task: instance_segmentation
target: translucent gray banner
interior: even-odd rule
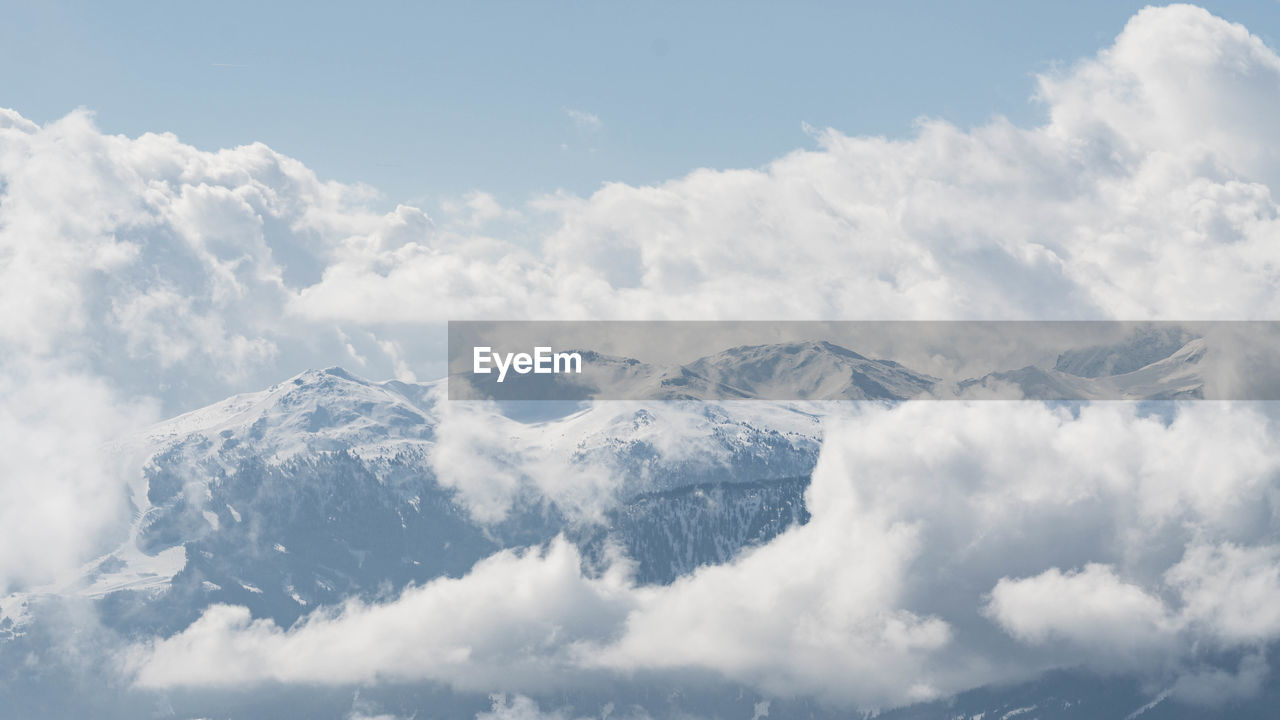
[[[457,321],[449,323],[449,399],[457,400],[544,401],[623,400],[770,400],[777,401],[1036,400],[1059,401],[1126,400],[1280,400],[1280,322],[1040,322],[1024,321],[885,322]]]

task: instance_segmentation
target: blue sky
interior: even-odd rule
[[[1023,124],[1035,122],[1041,110],[1031,100],[1034,73],[1086,56],[1109,43],[1142,2],[1087,1],[1055,4],[1002,2],[828,3],[378,3],[365,6],[303,3],[10,3],[0,23],[0,104],[44,123],[82,105],[95,111],[101,129],[115,133],[170,132],[205,150],[259,141],[302,160],[324,177],[369,183],[384,192],[388,203],[407,201],[431,207],[441,199],[482,188],[508,204],[560,188],[584,195],[611,179],[640,185],[675,177],[697,167],[752,167],[811,142],[803,123],[853,134],[908,135],[919,116],[941,117],[967,127],[1000,112]],[[1280,22],[1275,2],[1208,2],[1213,13],[1245,25],[1275,48]]]

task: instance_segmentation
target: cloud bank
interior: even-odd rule
[[[435,354],[404,352],[423,348],[422,325],[458,318],[889,319],[1272,319],[1278,316],[1275,184],[1280,178],[1275,115],[1280,108],[1280,58],[1246,30],[1188,5],[1142,10],[1099,55],[1038,79],[1045,123],[1025,129],[1000,118],[968,131],[937,119],[922,120],[913,136],[897,141],[815,129],[816,148],[795,151],[757,170],[703,170],[651,187],[609,183],[588,198],[556,193],[510,209],[479,191],[445,203],[436,216],[407,205],[382,213],[372,189],[324,181],[299,162],[259,144],[209,153],[184,144],[173,135],[105,136],[82,110],[41,128],[12,111],[0,113],[0,340],[8,355],[71,359],[116,383],[187,406],[292,373],[300,363],[354,364],[376,374],[438,370]]]

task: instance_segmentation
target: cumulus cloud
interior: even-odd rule
[[[666,589],[641,591],[641,607],[628,618],[628,633],[605,653],[608,662],[623,666],[706,666],[777,693],[802,691],[860,703],[898,703],[1018,676],[1032,668],[1090,666],[1100,670],[1173,671],[1162,658],[1189,658],[1202,642],[1227,649],[1274,638],[1260,598],[1275,597],[1264,558],[1277,537],[1273,518],[1256,510],[1269,505],[1277,487],[1280,458],[1271,448],[1266,419],[1250,411],[1207,405],[1184,409],[1170,425],[1119,406],[1085,407],[1078,415],[1028,404],[914,406],[864,413],[843,430],[829,432],[807,501],[814,519],[729,566],[704,569]],[[1252,550],[1212,571],[1203,570],[1203,544],[1241,543]],[[1222,608],[1195,596],[1204,587],[1217,600],[1240,597],[1242,607]],[[1233,634],[1220,624],[1242,616],[1249,632]],[[1239,457],[1221,452],[1238,437]],[[1167,610],[1161,598],[1173,593],[1180,601]]]
[[[128,520],[127,490],[138,469],[123,467],[109,446],[120,434],[157,419],[157,412],[216,399],[240,382],[266,380],[261,373],[278,361],[297,362],[301,344],[318,344],[311,333],[283,331],[276,319],[288,298],[287,283],[307,274],[306,259],[319,257],[341,237],[385,233],[393,223],[383,216],[350,209],[365,201],[366,191],[318,181],[304,166],[258,145],[213,153],[196,151],[170,135],[147,135],[134,139],[101,134],[82,110],[42,127],[8,110],[0,114],[0,422],[5,468],[0,478],[0,589],[46,583],[102,552],[104,542]]]
[[[1256,37],[1195,7],[1144,9],[1099,55],[1039,80],[1046,122],[1024,129],[999,118],[970,130],[928,119],[908,138],[893,141],[819,130],[817,148],[793,152],[757,170],[702,170],[654,186],[607,185],[586,198],[559,192],[510,209],[479,191],[446,204],[440,224],[408,205],[383,212],[372,189],[321,180],[303,164],[258,144],[213,152],[198,150],[165,133],[131,138],[102,134],[82,110],[42,127],[6,110],[0,128],[0,343],[41,358],[71,357],[129,393],[159,395],[173,411],[265,384],[309,366],[365,359],[372,374],[439,374],[438,342],[421,325],[456,318],[1171,318],[1269,318],[1277,315],[1276,271],[1275,128],[1268,122],[1280,100],[1280,59]],[[480,232],[501,218],[501,234]]]
[[[503,520],[521,499],[549,499],[574,520],[599,520],[614,500],[618,485],[614,469],[603,463],[581,460],[580,445],[594,429],[572,420],[565,423],[566,432],[559,437],[549,437],[536,426],[504,417],[489,404],[449,402],[440,403],[440,421],[429,455],[429,462],[440,484],[455,491],[459,500],[475,520],[487,524]],[[672,434],[679,431],[669,427]]]
[[[757,170],[702,170],[651,187],[609,183],[588,198],[556,193],[509,210],[481,191],[446,204],[443,226],[408,205],[384,213],[373,190],[321,180],[303,164],[258,144],[214,152],[200,151],[165,133],[131,138],[102,134],[82,110],[42,128],[7,110],[0,122],[0,282],[0,342],[45,356],[76,354],[113,381],[164,394],[156,385],[187,386],[173,401],[192,403],[193,384],[215,390],[240,387],[312,357],[349,358],[345,342],[370,329],[405,349],[421,329],[404,327],[459,317],[724,318],[1269,318],[1277,315],[1274,184],[1280,176],[1273,117],[1280,101],[1280,58],[1246,30],[1190,6],[1142,10],[1099,55],[1039,80],[1046,122],[1026,129],[999,118],[970,130],[926,119],[911,137],[894,141],[819,131],[817,148],[793,152]],[[370,342],[356,349],[384,370],[396,362]],[[497,217],[514,224],[502,238],[477,232]],[[437,360],[410,363],[416,373]]]
[[[122,458],[109,447],[117,428],[137,426],[157,417],[156,405],[120,397],[101,379],[81,373],[10,365],[0,376],[0,453],[5,468],[0,476],[0,593],[26,586],[56,583],[63,572],[119,543],[132,515]]]
[[[1127,583],[1117,577],[1114,567],[1090,563],[1081,570],[1065,573],[1054,567],[1035,577],[1016,580],[1002,578],[993,590],[988,612],[1014,637],[1027,643],[1038,644],[1061,638],[1094,652],[1142,652],[1163,644],[1170,634],[1172,622],[1162,601],[1134,583]]]
[[[1141,11],[1107,50],[1062,72],[1041,77],[1039,94],[1049,119],[1038,127],[1020,128],[1000,118],[968,131],[940,120],[924,120],[913,137],[897,141],[820,131],[818,149],[793,152],[758,170],[703,170],[653,187],[609,184],[588,198],[553,195],[534,204],[557,219],[534,257],[511,252],[495,263],[460,249],[346,256],[318,283],[300,291],[291,307],[304,316],[364,322],[389,310],[397,320],[421,320],[427,308],[448,308],[441,286],[421,281],[449,263],[453,278],[475,277],[482,262],[502,294],[482,293],[473,315],[641,318],[1170,318],[1271,318],[1278,313],[1272,237],[1277,233],[1275,130],[1268,122],[1280,102],[1280,60],[1260,39],[1197,8],[1178,6]],[[350,292],[377,304],[376,311],[338,302]],[[394,298],[417,300],[394,309]]]
[[[1250,652],[1277,639],[1277,521],[1270,512],[1280,491],[1280,460],[1273,422],[1254,408],[1206,403],[1184,407],[1172,421],[1141,415],[1129,404],[1056,409],[1034,403],[946,403],[867,409],[831,428],[806,499],[813,519],[726,565],[704,567],[668,586],[634,586],[620,564],[596,579],[584,573],[574,548],[559,540],[543,552],[501,553],[462,578],[436,581],[383,605],[350,604],[285,630],[236,608],[214,607],[183,633],[134,649],[138,682],[146,686],[221,685],[268,681],[357,683],[380,679],[433,679],[471,690],[529,693],[596,673],[710,671],[779,696],[802,694],[866,708],[893,706],[1067,666],[1143,673],[1156,682],[1177,683],[1188,696],[1248,687],[1265,660],[1249,660],[1242,671],[1218,667],[1215,653]]]
[[[820,416],[846,413],[849,406],[813,404],[772,405],[754,402],[717,404],[612,402],[597,404],[588,412],[577,412],[556,421],[553,427],[504,417],[491,403],[447,401],[442,397],[435,407],[438,424],[427,457],[440,485],[451,488],[473,519],[486,524],[501,521],[522,501],[548,499],[572,521],[599,521],[620,495],[664,489],[697,478],[723,477],[731,472],[741,450],[734,442],[768,442],[773,432],[795,439],[794,454],[811,458],[811,438],[821,430]],[[617,446],[622,435],[630,445],[627,453]]]
[[[437,678],[470,690],[488,690],[496,686],[535,688],[555,685],[559,669],[575,665],[581,642],[608,634],[624,617],[627,599],[618,573],[596,578],[582,577],[577,549],[563,541],[555,541],[545,551],[503,552],[482,561],[463,579],[442,578],[406,591],[394,604],[369,605],[353,600],[336,611],[313,615],[286,631],[267,620],[253,620],[245,608],[222,605],[212,607],[185,631],[134,653],[138,684],[143,687],[182,685],[244,686],[267,681],[341,683]]]

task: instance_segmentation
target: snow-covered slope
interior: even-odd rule
[[[960,397],[980,398],[985,397],[1049,400],[1167,400],[1203,398],[1205,385],[1203,362],[1208,351],[1204,338],[1189,337],[1179,345],[1167,335],[1163,334],[1157,338],[1142,334],[1132,341],[1113,346],[1099,347],[1060,355],[1054,367],[1028,366],[1015,370],[990,373],[981,378],[958,383]]]
[[[688,370],[715,383],[738,389],[747,397],[768,399],[833,400],[899,400],[918,397],[932,388],[938,379],[911,370],[893,361],[872,359],[832,343],[810,342],[736,347],[696,361],[687,366]]]
[[[1066,374],[1086,378],[1096,378],[1125,375],[1170,357],[1197,337],[1181,327],[1138,327],[1122,342],[1106,345],[1100,345],[1066,351],[1058,356],[1053,369]]]
[[[375,383],[357,377],[335,366],[324,370],[310,370],[260,392],[240,395],[176,417],[148,429],[140,439],[147,447],[158,449],[198,436],[221,440],[220,446],[231,447],[247,442],[261,458],[282,459],[304,453],[344,449],[360,454],[385,452],[420,446],[432,438],[437,403],[443,394],[443,381],[415,385],[396,381]]]

